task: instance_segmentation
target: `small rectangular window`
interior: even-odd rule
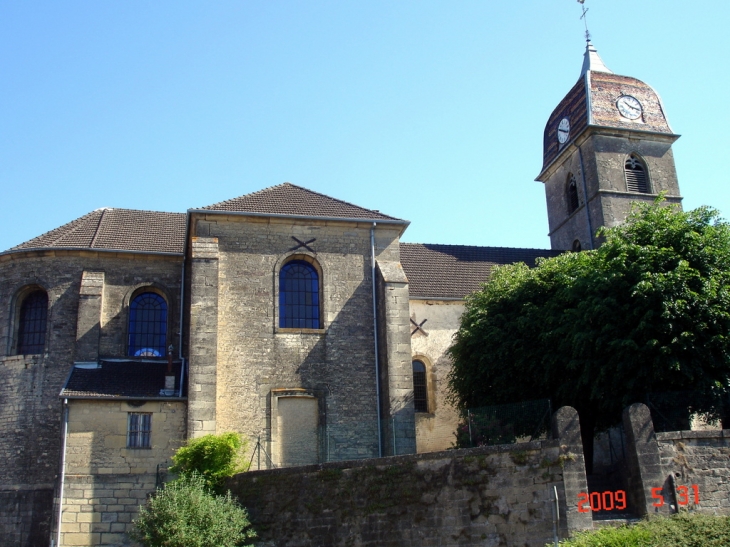
[[[151,413],[128,413],[128,421],[127,448],[151,448]]]

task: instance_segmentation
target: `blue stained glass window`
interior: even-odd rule
[[[281,268],[279,276],[279,327],[284,328],[303,328],[320,329],[320,324],[319,280],[317,270],[309,263],[299,260],[294,260],[286,264]]]
[[[163,297],[155,293],[147,292],[136,295],[130,304],[129,327],[129,336],[128,355],[138,357],[164,357],[166,353],[167,313],[167,304]]]

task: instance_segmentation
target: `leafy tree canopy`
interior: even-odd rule
[[[184,476],[196,473],[205,481],[207,487],[215,491],[220,491],[225,479],[237,473],[248,470],[241,460],[241,453],[245,445],[239,434],[231,432],[216,435],[212,434],[189,440],[186,445],[178,449],[172,459],[174,464],[169,470],[173,473],[177,473]]]
[[[705,206],[685,213],[675,206],[663,206],[658,199],[654,204],[636,205],[625,224],[599,232],[604,241],[598,250],[564,254],[540,261],[532,270],[522,263],[498,267],[481,290],[469,296],[453,346],[449,350],[454,363],[449,382],[452,399],[461,409],[544,398],[552,399],[554,409],[567,404],[579,410],[585,443],[595,426],[603,428],[619,423],[622,409],[634,402],[645,402],[647,393],[693,390],[687,408],[717,418],[722,412],[721,401],[730,388],[730,226],[719,218],[718,212]]]

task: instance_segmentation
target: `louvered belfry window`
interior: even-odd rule
[[[649,193],[649,187],[646,167],[638,156],[631,154],[627,159],[625,163],[625,173],[627,188],[628,192]]]
[[[570,174],[568,178],[567,194],[568,208],[568,213],[571,214],[577,210],[579,206],[579,200],[577,187],[577,183],[574,175]]]
[[[45,346],[45,341],[47,326],[48,298],[46,292],[42,290],[36,290],[27,295],[23,300],[20,308],[18,329],[17,354],[22,355],[43,353]]]
[[[426,372],[426,368],[423,362],[416,360],[412,361],[413,371],[414,411],[416,412],[428,412],[428,398]]]
[[[310,264],[302,260],[294,260],[282,266],[279,276],[279,328],[297,328],[320,329],[319,277],[317,270]]]
[[[164,298],[157,293],[145,292],[134,297],[130,304],[129,325],[129,334],[128,355],[138,357],[164,357],[166,353],[167,313],[167,304]]]

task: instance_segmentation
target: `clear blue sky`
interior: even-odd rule
[[[543,129],[549,114],[578,78],[585,44],[579,4],[574,0],[478,1],[314,1],[20,1],[0,0],[0,249],[6,249],[102,206],[182,212],[287,181],[410,221],[404,241],[545,248],[549,246],[543,186],[533,180],[540,170]],[[730,183],[727,170],[730,74],[730,1],[688,2],[684,0],[586,0],[592,39],[609,69],[650,83],[661,94],[674,131],[683,135],[674,149],[686,209],[708,203],[730,217]]]

